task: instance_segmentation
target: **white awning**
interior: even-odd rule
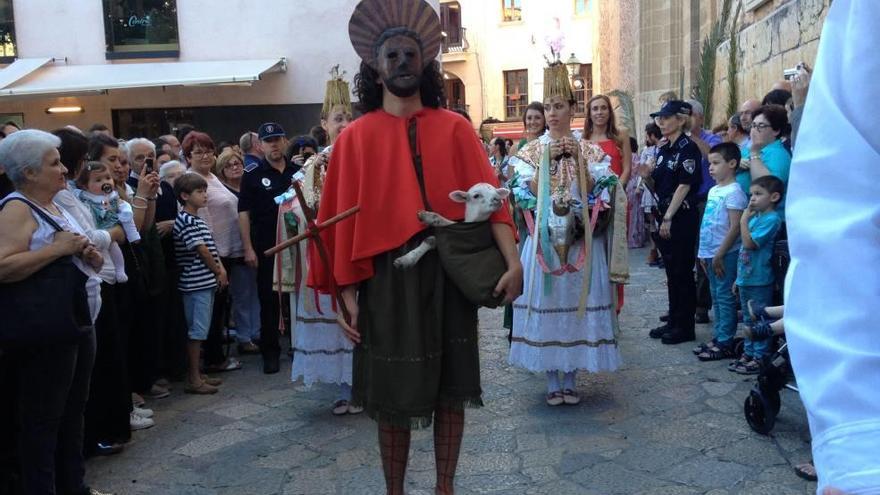
[[[17,59],[11,64],[5,68],[0,69],[0,88],[4,88],[11,85],[35,71],[41,68],[53,60],[50,58],[26,58],[22,59]]]
[[[50,95],[151,87],[232,84],[249,84],[260,79],[262,74],[286,71],[286,61],[283,57],[274,59],[209,61],[191,62],[123,63],[94,65],[48,65],[0,86],[0,96]],[[0,85],[7,80],[2,75],[16,64],[0,72]]]

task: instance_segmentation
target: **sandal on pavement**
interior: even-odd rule
[[[712,345],[704,349],[704,351],[697,355],[698,359],[701,361],[715,361],[734,357],[734,351],[728,346],[723,347],[713,343]]]
[[[204,371],[207,373],[215,373],[233,371],[238,370],[242,368],[242,363],[238,360],[231,357],[222,363],[214,365],[206,366]]]
[[[365,409],[361,406],[357,406],[350,404],[348,406],[347,413],[351,415],[356,415],[362,413]]]
[[[219,378],[214,378],[207,375],[202,374],[201,377],[202,381],[207,384],[211,386],[216,387],[222,384],[223,380]]]
[[[564,389],[562,392],[563,400],[566,405],[575,405],[580,404],[581,398],[577,392],[571,389]]]
[[[562,391],[557,391],[552,392],[547,394],[546,399],[547,404],[551,406],[558,406],[564,403],[564,397]]]
[[[341,416],[347,414],[349,409],[349,401],[342,399],[333,402],[332,414],[336,416]]]
[[[795,474],[799,477],[808,481],[817,481],[818,479],[815,467],[811,461],[806,463],[800,464],[794,467]]]
[[[752,375],[759,374],[761,369],[760,365],[758,361],[759,360],[751,359],[750,360],[742,363],[736,367],[734,371],[739,374],[746,375]]]
[[[700,345],[692,349],[693,354],[698,355],[704,352],[709,348],[713,346],[717,345],[717,341],[713,338],[710,342],[701,343]]]
[[[189,394],[204,395],[208,395],[217,393],[218,389],[215,387],[208,384],[203,381],[202,383],[196,384],[187,383],[184,388],[184,392]]]

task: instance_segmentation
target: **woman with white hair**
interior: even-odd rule
[[[99,493],[85,487],[82,437],[84,408],[86,403],[95,351],[93,324],[100,308],[99,279],[94,271],[102,266],[103,259],[74,218],[53,201],[56,194],[66,188],[66,171],[58,152],[59,138],[43,131],[25,130],[0,142],[0,161],[16,190],[3,200],[0,211],[0,309],[16,312],[16,321],[6,321],[0,335],[0,346],[12,363],[18,378],[19,432],[19,449],[24,493]],[[53,311],[40,311],[43,300]]]

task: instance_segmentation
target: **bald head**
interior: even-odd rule
[[[752,121],[752,112],[758,109],[761,105],[760,101],[753,99],[749,99],[742,104],[740,108],[740,115],[741,123],[744,129],[748,131],[750,129]]]

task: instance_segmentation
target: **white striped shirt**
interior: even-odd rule
[[[180,272],[178,283],[179,290],[183,292],[189,292],[217,287],[217,283],[215,275],[206,265],[197,251],[198,246],[205,245],[211,253],[219,260],[218,252],[210,231],[204,221],[200,218],[184,211],[180,211],[174,223],[173,232],[175,255]]]

